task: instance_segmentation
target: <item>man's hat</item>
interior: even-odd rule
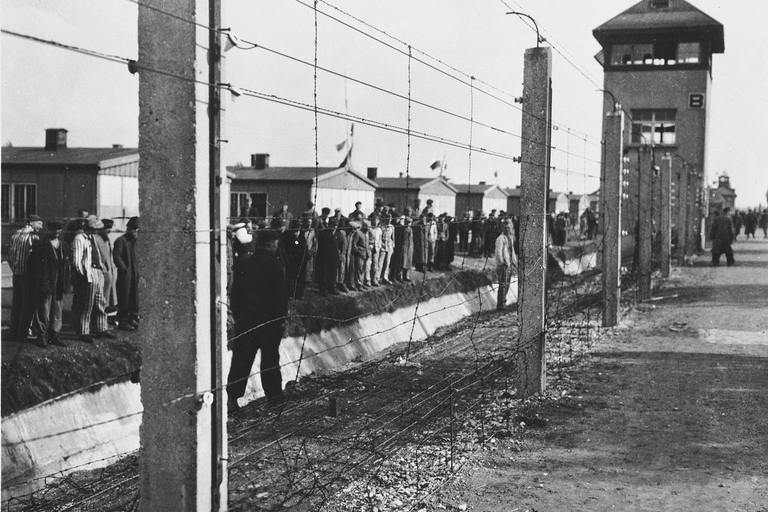
[[[95,215],[90,215],[87,219],[87,228],[95,230],[102,229],[104,226],[103,222]]]
[[[331,209],[327,207],[323,207],[321,211],[322,211],[323,214],[332,212],[331,211]]]
[[[126,226],[129,229],[138,230],[139,228],[139,216],[135,216],[130,218]]]
[[[263,246],[270,242],[279,240],[280,236],[277,231],[268,229],[259,230],[257,236],[257,244]]]
[[[32,215],[30,215],[28,219],[28,223],[39,221],[42,222],[43,219],[39,216],[34,214]]]
[[[105,229],[111,229],[114,225],[114,220],[110,219],[102,219],[103,224]]]

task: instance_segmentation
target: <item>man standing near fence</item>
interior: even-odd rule
[[[240,409],[238,401],[245,393],[247,383],[257,352],[261,351],[260,375],[265,396],[270,403],[279,403],[282,398],[282,383],[279,350],[288,313],[288,300],[285,269],[278,255],[279,235],[273,230],[265,230],[259,233],[256,252],[248,258],[235,262],[231,301],[231,309],[235,323],[235,336],[232,342],[233,352],[227,387],[229,413]]]
[[[38,233],[42,227],[42,219],[36,215],[31,215],[28,219],[26,225],[20,229],[12,236],[10,249],[8,255],[8,262],[13,274],[13,286],[12,305],[10,323],[10,338],[15,340],[22,341],[26,340],[29,335],[34,311],[34,299],[31,278],[28,265],[33,246],[39,239]]]
[[[512,276],[517,274],[517,257],[514,247],[514,240],[515,236],[514,229],[511,219],[505,219],[502,226],[502,233],[496,238],[495,245],[495,252],[496,270],[499,282],[498,296],[497,301],[497,309],[501,310],[505,307],[506,296],[511,282]]]
[[[381,246],[381,250],[378,256],[378,267],[380,270],[380,279],[383,284],[391,284],[390,275],[391,260],[395,247],[395,228],[392,222],[392,217],[388,215],[384,217],[383,224],[381,228],[381,235],[382,241]]]
[[[94,338],[91,334],[92,325],[95,329],[97,337],[114,339],[115,335],[108,330],[107,315],[105,311],[106,305],[106,299],[104,295],[104,275],[102,270],[104,266],[95,239],[98,235],[98,231],[103,229],[103,223],[95,215],[91,215],[87,220],[84,232],[79,233],[74,239],[72,247],[72,278],[76,299],[73,304],[76,321],[76,331],[81,341],[88,343],[94,343]]]
[[[40,348],[45,348],[49,342],[53,345],[63,347],[68,345],[58,337],[62,326],[63,298],[69,287],[69,247],[61,238],[63,223],[49,220],[48,227],[50,234],[34,244],[29,263],[33,286],[32,290],[35,300],[35,310],[32,324],[34,333],[37,338],[36,343]]]

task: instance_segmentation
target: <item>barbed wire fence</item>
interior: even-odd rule
[[[298,358],[280,362],[283,374],[294,371],[287,402],[277,407],[259,403],[234,414],[229,426],[229,499],[232,510],[251,510],[256,503],[263,509],[278,508],[350,510],[359,505],[375,506],[388,497],[402,501],[415,511],[427,506],[476,449],[485,449],[497,440],[513,437],[520,429],[521,418],[530,421],[515,388],[516,372],[527,372],[527,360],[521,369],[518,361],[537,340],[518,340],[515,311],[495,312],[494,262],[491,250],[473,257],[461,252],[458,269],[398,286],[379,304],[355,316],[300,315],[294,302],[286,318],[303,328]],[[319,169],[317,115],[354,122],[403,136],[407,150],[406,172],[410,175],[411,139],[416,138],[468,151],[467,182],[471,183],[474,152],[509,162],[516,158],[509,148],[482,144],[483,130],[500,133],[516,142],[534,142],[514,129],[478,119],[473,108],[475,93],[495,100],[500,108],[518,109],[509,94],[422,51],[326,1],[296,2],[314,11],[314,62],[300,61],[314,69],[313,104],[259,91],[244,84],[201,84],[237,90],[249,100],[273,102],[287,109],[311,111],[315,118],[314,140],[315,168]],[[594,259],[604,241],[599,235],[587,237],[577,223],[570,223],[566,229],[567,244],[548,243],[541,253],[528,256],[548,268],[546,325],[548,366],[566,368],[590,353],[600,333],[601,296],[599,272]],[[138,505],[137,453],[118,462],[75,479],[75,467],[38,478],[46,483],[43,489],[18,495],[2,503],[6,510],[135,510]],[[318,14],[371,38],[407,58],[408,95],[318,65]],[[392,95],[406,104],[407,119],[400,125],[318,106],[318,72],[328,73]],[[317,350],[306,350],[307,337],[314,334],[304,323],[311,320],[343,325],[371,315],[382,315],[415,298],[414,314],[405,321]],[[425,65],[468,88],[469,117],[412,97],[411,65]],[[302,363],[379,336],[398,333],[403,326],[411,333],[391,350],[338,371],[307,377],[301,373]],[[582,180],[586,197],[588,179],[599,179],[599,161],[588,155],[588,145],[600,148],[600,141],[553,121],[551,129],[565,135],[566,148],[548,147],[566,158],[565,168],[554,167],[550,171]],[[467,125],[468,143],[442,134],[411,129],[414,104]],[[477,309],[469,319],[436,338],[415,339],[414,326],[430,316],[463,306]],[[479,276],[470,294],[434,311],[419,311],[422,302],[457,291],[461,271]],[[125,65],[136,65],[134,60],[3,29],[5,34]],[[632,305],[637,281],[631,255],[624,257],[627,269],[622,279],[623,299]],[[249,38],[238,38],[241,50],[261,49],[288,60],[301,60],[286,53],[273,51]],[[118,414],[113,418],[79,427],[84,430],[129,418]],[[199,396],[199,390],[180,392],[174,402]],[[71,429],[24,442],[71,434]],[[162,70],[140,67],[140,72],[169,74]],[[258,380],[262,371],[255,369],[247,379]],[[337,12],[338,16],[317,9],[320,4]],[[562,49],[557,52],[578,68]],[[389,490],[399,486],[403,493],[394,495]],[[468,220],[454,221],[469,229]],[[580,151],[571,149],[583,141]]]

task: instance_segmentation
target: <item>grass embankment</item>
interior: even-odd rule
[[[143,328],[133,333],[119,332],[117,340],[98,340],[94,346],[72,340],[67,348],[39,349],[30,343],[20,345],[12,357],[4,357],[2,364],[2,416],[6,416],[68,393],[85,388],[94,392],[103,385],[126,381],[141,367],[141,336],[147,334]],[[392,286],[380,286],[365,292],[324,297],[319,296],[315,290],[307,290],[305,301],[292,301],[290,309],[291,318],[286,327],[286,336],[296,336],[328,330],[368,314],[389,312],[445,294],[471,291],[491,283],[491,270],[483,268],[484,260],[473,260],[473,270],[426,274],[413,273],[413,283],[398,283]]]

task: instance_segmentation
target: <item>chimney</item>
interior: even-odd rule
[[[403,174],[401,171],[399,174],[399,178],[403,178]]]
[[[269,154],[259,153],[261,154],[251,154],[251,167],[257,170],[263,170],[269,167]]]
[[[377,177],[377,167],[368,167],[367,170],[367,175],[368,179],[375,181]]]
[[[119,149],[123,148],[123,145],[121,144],[113,144],[112,147],[114,149]]]
[[[479,185],[486,185],[486,181],[481,181],[480,180]]]
[[[49,151],[54,151],[58,149],[63,149],[67,148],[67,130],[62,128],[51,128],[45,130],[46,134],[45,145],[45,149]]]

